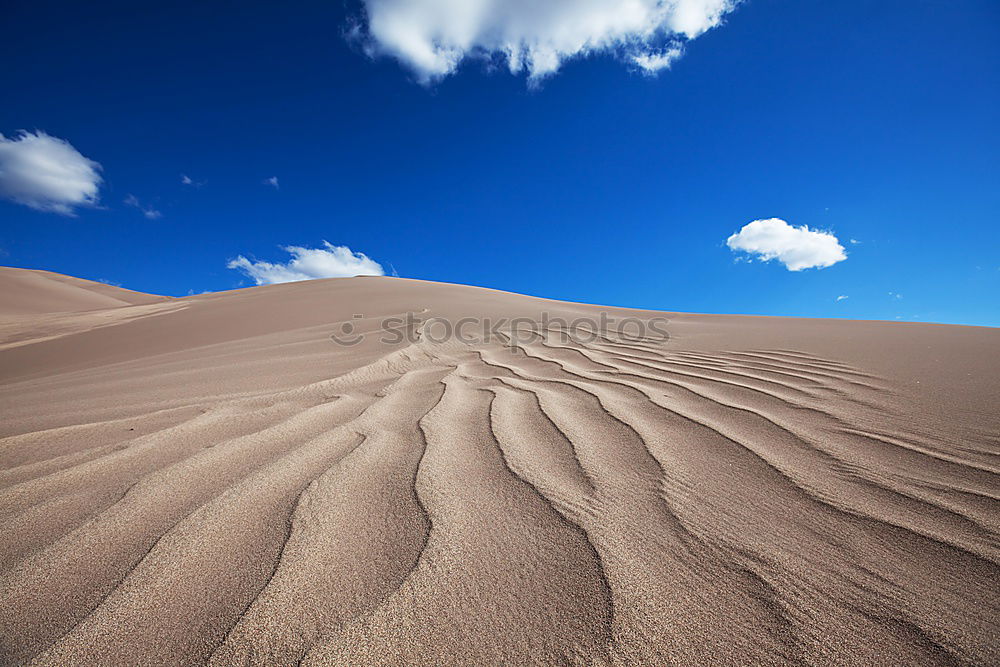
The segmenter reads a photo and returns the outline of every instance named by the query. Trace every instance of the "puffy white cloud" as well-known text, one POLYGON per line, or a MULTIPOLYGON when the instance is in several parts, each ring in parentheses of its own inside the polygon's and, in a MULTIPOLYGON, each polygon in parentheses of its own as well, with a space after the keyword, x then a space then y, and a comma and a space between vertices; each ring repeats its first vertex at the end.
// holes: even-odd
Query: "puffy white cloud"
POLYGON ((277 177, 273 176, 264 180, 263 184, 271 186, 275 188, 275 189, 279 189, 279 182, 277 177))
POLYGON ((362 275, 383 276, 384 271, 381 265, 362 253, 356 253, 346 246, 335 246, 324 240, 322 248, 313 249, 295 246, 282 247, 293 256, 287 263, 273 263, 262 261, 251 261, 241 255, 227 263, 228 268, 242 271, 259 285, 265 285, 326 278, 347 277, 362 275))
POLYGON ((96 205, 101 181, 100 164, 85 157, 66 141, 39 131, 34 133, 22 131, 16 137, 7 138, 0 134, 0 196, 41 211, 49 211, 72 216, 76 206, 96 205))
POLYGON ((502 58, 513 73, 526 71, 533 80, 555 72, 565 60, 598 52, 612 52, 626 57, 650 72, 662 69, 680 54, 678 45, 718 25, 740 0, 364 0, 370 50, 394 56, 412 68, 423 82, 431 81, 451 74, 466 57, 502 58))
POLYGON ((810 229, 806 226, 795 227, 778 218, 753 220, 727 239, 727 246, 734 251, 742 251, 756 256, 764 262, 776 259, 785 265, 788 270, 795 271, 811 268, 823 268, 828 267, 847 258, 843 247, 834 234, 810 229))

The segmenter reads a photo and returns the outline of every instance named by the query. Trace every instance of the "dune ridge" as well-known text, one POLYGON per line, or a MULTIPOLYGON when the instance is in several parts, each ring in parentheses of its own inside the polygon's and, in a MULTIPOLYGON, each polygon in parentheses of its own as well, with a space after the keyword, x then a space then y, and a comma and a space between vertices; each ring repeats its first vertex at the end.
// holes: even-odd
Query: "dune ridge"
POLYGON ((481 289, 386 278, 357 278, 275 286, 166 301, 142 300, 103 311, 63 314, 57 337, 39 328, 39 313, 13 312, 2 335, 19 344, 0 348, 0 402, 5 416, 0 434, 0 661, 4 664, 598 664, 997 664, 1000 653, 1000 333, 985 328, 669 314, 553 302, 481 289), (377 334, 383 318, 408 312, 452 322, 469 317, 667 317, 669 336, 575 338, 545 328, 529 341, 510 330, 498 339, 437 340, 419 326, 413 339, 386 345, 377 334), (338 346, 329 339, 348 323, 366 337, 354 346, 338 346))

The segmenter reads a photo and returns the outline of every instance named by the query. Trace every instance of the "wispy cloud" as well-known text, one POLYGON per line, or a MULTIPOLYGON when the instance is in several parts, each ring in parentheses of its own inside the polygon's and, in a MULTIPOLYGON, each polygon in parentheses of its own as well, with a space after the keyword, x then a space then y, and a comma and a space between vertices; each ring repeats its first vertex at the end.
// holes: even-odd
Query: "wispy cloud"
POLYGON ((268 178, 263 181, 263 184, 271 186, 275 188, 275 189, 279 189, 279 182, 277 176, 273 176, 268 178))
POLYGON ((555 73, 566 60, 598 53, 610 53, 652 72, 662 70, 679 55, 683 44, 720 24, 724 16, 734 8, 739 0, 547 0, 533 2, 504 0, 364 0, 366 24, 358 31, 367 39, 368 52, 391 55, 410 67, 422 82, 431 82, 453 73, 467 57, 504 61, 512 73, 526 72, 533 80, 555 73))
POLYGON ((35 209, 73 216, 77 207, 97 205, 101 181, 100 164, 84 156, 68 142, 39 131, 34 133, 23 131, 13 138, 7 138, 0 134, 0 196, 35 209))
POLYGON ((651 75, 655 75, 662 70, 670 67, 682 54, 681 48, 676 46, 658 53, 642 53, 632 56, 633 62, 639 66, 644 72, 651 75))
POLYGON ((241 255, 227 263, 227 268, 239 270, 255 281, 257 285, 265 285, 318 279, 364 275, 383 276, 384 267, 361 252, 356 253, 346 246, 336 246, 324 240, 322 248, 308 248, 296 246, 288 246, 281 248, 293 257, 285 263, 274 263, 263 261, 252 261, 241 255))
POLYGON ((139 209, 146 218, 152 220, 158 219, 162 217, 162 213, 150 206, 145 206, 140 202, 138 198, 131 194, 128 194, 123 203, 129 206, 139 209))
POLYGON ((849 299, 849 295, 840 295, 836 297, 835 301, 838 302, 849 299))
POLYGON ((811 268, 826 268, 847 258, 844 248, 833 233, 815 230, 811 230, 806 226, 795 227, 778 218, 753 220, 727 239, 727 246, 734 251, 741 251, 755 256, 762 261, 779 260, 789 271, 799 271, 811 268))

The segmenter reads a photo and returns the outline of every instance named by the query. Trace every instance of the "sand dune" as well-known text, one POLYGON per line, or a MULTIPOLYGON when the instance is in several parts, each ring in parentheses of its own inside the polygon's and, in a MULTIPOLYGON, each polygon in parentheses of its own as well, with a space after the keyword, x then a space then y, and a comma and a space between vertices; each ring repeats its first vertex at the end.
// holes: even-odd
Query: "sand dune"
POLYGON ((2 269, 0 284, 0 663, 49 665, 638 664, 998 664, 1000 649, 1000 330, 974 327, 654 313, 556 302, 476 288, 388 278, 341 278, 166 300, 50 273, 2 269), (553 326, 525 337, 528 320, 598 318, 602 312, 615 320, 669 318, 667 334, 571 336, 553 326), (490 337, 473 323, 462 340, 441 333, 464 320, 524 319, 490 337), (384 341, 382 322, 410 313, 418 316, 411 339, 384 341), (330 334, 359 339, 354 345, 336 345, 330 334))
POLYGON ((0 317, 34 314, 87 311, 168 301, 170 298, 136 292, 108 284, 81 279, 45 271, 0 267, 0 284, 4 287, 0 295, 0 317))

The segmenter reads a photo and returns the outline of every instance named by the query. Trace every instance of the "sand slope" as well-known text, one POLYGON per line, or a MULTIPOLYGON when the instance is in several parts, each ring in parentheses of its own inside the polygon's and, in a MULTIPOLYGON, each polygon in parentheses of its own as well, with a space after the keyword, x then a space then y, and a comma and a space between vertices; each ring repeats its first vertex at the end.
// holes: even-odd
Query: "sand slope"
POLYGON ((1000 644, 1000 330, 971 327, 650 313, 555 302, 475 288, 387 278, 315 281, 170 300, 99 293, 124 304, 66 297, 63 278, 47 284, 9 268, 0 272, 0 287, 30 285, 35 295, 0 302, 0 635, 0 664, 598 664, 998 664, 1000 644), (602 312, 618 317, 669 317, 668 336, 571 338, 551 329, 534 338, 444 338, 441 328, 465 318, 596 318, 602 312), (411 340, 380 341, 380 321, 411 311, 423 319, 411 340), (348 324, 365 338, 351 347, 330 340, 348 324))
POLYGON ((89 311, 123 306, 153 303, 167 301, 168 297, 145 294, 102 283, 72 277, 45 271, 0 267, 0 317, 17 315, 89 311))

